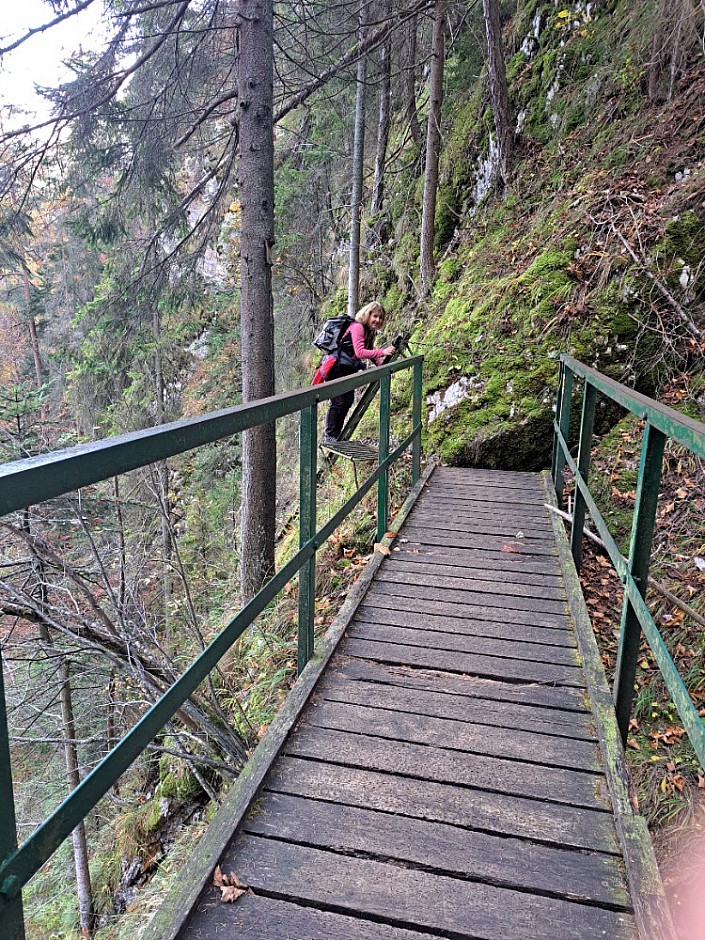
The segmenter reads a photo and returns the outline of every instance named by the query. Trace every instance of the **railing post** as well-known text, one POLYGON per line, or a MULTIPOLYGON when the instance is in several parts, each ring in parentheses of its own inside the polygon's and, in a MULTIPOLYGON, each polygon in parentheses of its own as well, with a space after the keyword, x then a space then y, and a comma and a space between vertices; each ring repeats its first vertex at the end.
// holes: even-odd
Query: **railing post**
MULTIPOLYGON (((0 817, 0 862, 4 861, 17 849, 17 839, 12 772, 3 672, 2 657, 0 652, 0 806, 2 810, 0 817)), ((0 885, 0 936, 5 940, 25 940, 22 899, 21 892, 9 900, 3 889, 6 885, 0 885)))
MULTIPOLYGON (((389 455, 390 405, 391 375, 387 371, 381 378, 380 383, 379 441, 379 464, 383 463, 389 455)), ((377 518, 377 542, 381 542, 387 530, 388 520, 388 469, 385 469, 378 481, 377 518)))
MULTIPOLYGON (((561 361, 557 394, 555 419, 562 434, 567 444, 570 427, 573 383, 573 371, 561 361)), ((554 430, 554 445, 552 469, 552 473, 557 496, 558 505, 562 504, 564 487, 563 472, 567 463, 557 436, 554 430)))
MULTIPOLYGON (((584 390, 580 435, 578 461, 577 465, 579 475, 587 485, 588 478, 595 414, 596 388, 586 379, 584 390)), ((571 535, 571 548, 576 570, 580 571, 582 552, 582 540, 585 517, 585 501, 576 481, 575 486, 575 497, 571 535)))
POLYGON ((422 364, 419 362, 414 364, 413 369, 413 394, 412 417, 412 429, 419 428, 417 436, 414 439, 412 445, 412 485, 416 484, 420 477, 421 469, 421 432, 422 410, 422 364))
MULTIPOLYGON (((629 554, 629 570, 642 597, 646 596, 653 533, 655 522, 666 436, 647 422, 643 439, 629 554)), ((625 594, 615 674, 614 696, 617 719, 623 743, 626 743, 634 691, 634 686, 641 634, 641 626, 629 599, 625 594)))
MULTIPOLYGON (((317 417, 317 408, 315 404, 301 411, 300 422, 300 504, 299 508, 300 528, 299 547, 303 547, 316 533, 317 417)), ((301 569, 299 575, 298 647, 297 666, 300 675, 313 654, 314 643, 315 587, 316 557, 315 552, 301 569)))

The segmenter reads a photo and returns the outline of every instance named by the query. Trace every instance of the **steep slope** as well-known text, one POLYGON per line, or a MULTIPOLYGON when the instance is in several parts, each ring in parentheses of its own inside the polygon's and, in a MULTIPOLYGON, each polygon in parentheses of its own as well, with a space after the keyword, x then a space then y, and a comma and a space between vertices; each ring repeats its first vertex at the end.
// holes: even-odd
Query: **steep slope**
MULTIPOLYGON (((432 301, 414 309, 413 346, 426 354, 425 380, 430 412, 428 447, 453 464, 532 469, 547 465, 558 354, 564 350, 614 376, 652 393, 671 374, 691 370, 690 407, 705 414, 702 365, 705 300, 705 168, 705 62, 697 31, 704 14, 689 2, 666 9, 656 1, 634 4, 622 1, 565 4, 532 0, 520 4, 504 30, 511 101, 516 117, 517 148, 510 190, 500 193, 484 69, 474 83, 463 82, 468 51, 461 42, 448 66, 451 89, 447 105, 440 206, 436 228, 440 263, 432 301), (681 6, 687 15, 675 39, 676 16, 681 6)), ((392 214, 396 235, 392 266, 400 275, 385 297, 390 308, 409 312, 403 269, 410 261, 411 216, 398 199, 392 214)))

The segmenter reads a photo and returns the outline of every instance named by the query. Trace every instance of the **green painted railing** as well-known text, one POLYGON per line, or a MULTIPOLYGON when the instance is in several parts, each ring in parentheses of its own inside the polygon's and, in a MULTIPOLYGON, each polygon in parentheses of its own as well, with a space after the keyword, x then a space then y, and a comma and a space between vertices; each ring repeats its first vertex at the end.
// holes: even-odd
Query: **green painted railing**
POLYGON ((673 410, 609 378, 564 354, 561 358, 555 417, 552 475, 560 503, 563 491, 563 472, 567 463, 575 478, 575 497, 571 536, 572 552, 576 568, 580 569, 582 537, 587 508, 624 587, 624 596, 613 694, 621 739, 626 742, 634 695, 634 688, 641 635, 645 636, 698 759, 705 767, 705 727, 676 668, 661 634, 645 602, 665 442, 670 438, 700 457, 705 457, 705 425, 673 410), (597 393, 608 397, 645 422, 628 561, 622 556, 589 491, 588 478, 597 393), (575 377, 585 380, 577 462, 571 456, 568 446, 573 387, 575 377))
POLYGON ((377 483, 378 542, 387 529, 389 467, 411 446, 413 484, 419 479, 421 460, 421 398, 423 357, 415 356, 315 387, 273 397, 246 405, 20 461, 0 467, 0 516, 221 439, 299 411, 300 415, 300 540, 298 552, 221 631, 193 663, 116 746, 18 849, 10 750, 2 672, 0 660, 0 926, 1 940, 25 940, 21 890, 173 716, 238 638, 293 577, 299 572, 298 672, 302 671, 314 651, 315 552, 377 483), (379 457, 377 468, 323 527, 316 529, 317 408, 320 402, 373 382, 380 382, 379 457), (392 373, 413 369, 412 431, 390 452, 390 389, 392 373))

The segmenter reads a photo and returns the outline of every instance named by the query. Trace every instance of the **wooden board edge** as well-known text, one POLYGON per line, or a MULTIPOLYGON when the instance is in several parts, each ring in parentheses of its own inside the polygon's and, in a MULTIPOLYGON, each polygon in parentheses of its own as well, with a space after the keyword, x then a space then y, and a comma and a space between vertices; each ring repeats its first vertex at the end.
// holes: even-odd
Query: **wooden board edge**
MULTIPOLYGON (((172 886, 141 936, 141 940, 177 940, 221 856, 250 807, 266 775, 307 702, 385 557, 383 552, 374 552, 346 599, 330 627, 317 646, 313 656, 291 690, 275 718, 232 787, 180 872, 173 874, 172 886)), ((389 533, 381 544, 389 548, 437 465, 429 462, 425 472, 412 489, 388 529, 389 533)))
MULTIPOLYGON (((615 826, 624 857, 628 882, 640 940, 676 940, 676 934, 645 818, 635 810, 636 799, 631 796, 624 752, 616 719, 613 700, 594 634, 563 523, 555 513, 549 512, 558 550, 559 560, 574 624, 600 747, 604 760, 606 777, 614 811, 615 826)), ((547 505, 557 508, 556 495, 550 471, 546 470, 542 474, 547 505)))

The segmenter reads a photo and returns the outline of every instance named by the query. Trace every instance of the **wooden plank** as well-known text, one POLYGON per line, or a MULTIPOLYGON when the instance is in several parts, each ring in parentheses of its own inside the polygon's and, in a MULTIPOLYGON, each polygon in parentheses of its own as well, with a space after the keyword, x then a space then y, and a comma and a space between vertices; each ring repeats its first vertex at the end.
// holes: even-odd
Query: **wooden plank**
POLYGON ((437 935, 394 927, 372 920, 366 920, 268 897, 249 893, 244 895, 234 904, 220 902, 216 892, 211 889, 189 923, 187 935, 188 940, 266 940, 375 940, 433 940, 437 935))
POLYGON ((367 618, 358 618, 348 632, 348 636, 388 643, 426 648, 430 646, 436 649, 501 657, 526 661, 579 666, 576 648, 525 643, 517 640, 508 640, 474 636, 449 632, 425 630, 421 621, 413 627, 392 625, 380 623, 373 613, 367 618))
POLYGON ((436 631, 462 634, 468 636, 514 640, 542 645, 576 648, 576 641, 572 632, 566 627, 562 629, 550 629, 496 621, 478 620, 401 610, 395 606, 391 609, 379 606, 361 605, 358 612, 360 621, 436 631))
POLYGON ((537 682, 554 685, 561 685, 584 689, 584 681, 580 668, 495 657, 472 653, 453 652, 392 644, 372 640, 349 637, 340 650, 348 655, 385 663, 407 665, 462 674, 468 673, 502 681, 537 682))
POLYGON ((479 531, 484 531, 489 534, 504 534, 512 536, 521 531, 528 536, 547 538, 552 537, 548 521, 537 520, 530 511, 524 515, 508 514, 499 509, 495 511, 488 509, 481 511, 474 509, 466 510, 456 506, 440 506, 430 503, 420 507, 413 520, 413 524, 433 528, 436 523, 447 522, 472 526, 479 531))
POLYGON ((422 527, 450 531, 466 531, 479 534, 498 535, 513 539, 520 531, 526 539, 552 540, 553 536, 547 525, 538 525, 527 518, 522 519, 493 513, 481 514, 455 511, 448 509, 441 511, 430 509, 426 512, 419 512, 414 516, 413 524, 422 527))
POLYGON ((445 590, 451 589, 481 593, 489 592, 495 594, 501 593, 502 597, 509 596, 540 599, 555 600, 567 605, 566 593, 558 586, 544 585, 527 585, 514 582, 508 582, 496 576, 493 581, 474 578, 468 575, 460 575, 446 576, 436 572, 426 573, 411 570, 388 562, 380 568, 376 578, 377 582, 390 582, 398 584, 410 584, 445 590))
POLYGON ((363 853, 381 860, 410 863, 430 871, 558 897, 583 900, 628 910, 630 906, 616 858, 590 852, 577 852, 516 838, 498 836, 444 823, 412 818, 336 802, 325 802, 282 793, 265 793, 242 828, 246 832, 297 844, 346 853, 363 853))
POLYGON ((419 511, 448 513, 455 510, 469 515, 487 515, 494 512, 503 517, 528 519, 536 523, 542 523, 547 520, 540 502, 532 498, 509 502, 495 491, 474 492, 461 490, 455 493, 436 493, 426 492, 417 507, 419 511))
MULTIPOLYGON (((507 491, 503 488, 497 487, 455 487, 450 485, 439 484, 427 488, 426 493, 443 500, 462 502, 468 504, 474 502, 481 503, 507 505, 508 501, 507 491)), ((539 504, 536 496, 521 490, 516 490, 511 497, 511 505, 516 507, 523 506, 535 507, 539 504)))
POLYGON ((526 555, 520 552, 484 551, 472 549, 463 550, 442 545, 431 545, 410 539, 404 531, 395 544, 393 550, 395 559, 404 555, 425 562, 437 561, 461 567, 472 567, 493 568, 497 573, 512 572, 556 576, 557 566, 553 556, 542 557, 526 555))
POLYGON ((289 737, 284 752, 289 755, 341 765, 391 773, 426 780, 547 801, 547 806, 554 803, 594 809, 610 807, 604 778, 591 773, 498 758, 486 755, 479 759, 474 755, 440 747, 393 741, 370 735, 344 732, 301 724, 289 737))
POLYGON ((590 715, 555 709, 528 706, 523 704, 475 699, 440 692, 406 688, 377 682, 354 681, 330 673, 319 685, 317 691, 320 699, 392 710, 468 722, 591 741, 597 740, 590 715))
POLYGON ((302 723, 317 727, 368 734, 396 741, 424 744, 478 754, 599 773, 600 767, 595 742, 571 739, 509 728, 493 727, 416 714, 409 715, 402 712, 322 700, 304 714, 302 723))
POLYGON ((560 805, 522 797, 385 773, 286 756, 281 756, 266 783, 267 790, 303 796, 314 795, 317 799, 373 809, 408 817, 440 822, 471 829, 539 841, 545 845, 562 846, 618 855, 619 849, 610 814, 602 810, 560 805))
POLYGON ((512 569, 500 571, 487 560, 461 565, 449 564, 449 558, 435 555, 428 556, 423 553, 408 551, 405 545, 394 549, 391 558, 387 560, 388 567, 428 575, 437 574, 442 577, 452 577, 467 578, 495 582, 499 576, 504 584, 519 584, 549 587, 562 591, 565 597, 562 582, 558 576, 548 571, 535 573, 512 569))
POLYGON ((373 586, 368 593, 367 599, 369 606, 424 613, 441 616, 456 616, 474 620, 504 620, 508 623, 532 625, 550 630, 566 631, 569 627, 568 617, 550 614, 510 609, 501 606, 501 601, 497 600, 496 606, 491 606, 487 603, 446 603, 433 599, 428 600, 423 597, 404 596, 392 590, 393 586, 385 583, 373 586))
POLYGON ((439 692, 471 698, 479 698, 499 702, 513 702, 550 709, 557 709, 590 714, 589 704, 584 693, 579 690, 561 686, 525 683, 507 683, 465 674, 458 675, 449 673, 410 667, 384 664, 355 658, 338 653, 331 664, 331 675, 340 675, 349 679, 399 685, 408 688, 439 692))
POLYGON ((634 936, 633 919, 628 915, 590 906, 432 874, 367 859, 360 859, 241 833, 222 862, 225 870, 233 869, 252 889, 338 911, 351 911, 404 928, 424 929, 498 940, 536 940, 537 936, 554 934, 559 923, 561 940, 585 940, 586 936, 625 940, 634 936))
POLYGON ((414 526, 446 532, 464 532, 471 534, 492 536, 512 540, 516 538, 531 542, 535 541, 552 542, 553 537, 549 529, 531 525, 521 521, 499 517, 479 517, 472 514, 444 513, 429 513, 417 513, 412 520, 414 526))
POLYGON ((456 494, 432 494, 427 491, 425 497, 424 507, 429 507, 433 510, 448 513, 455 510, 469 514, 477 513, 486 515, 496 511, 499 515, 529 517, 540 521, 544 521, 543 508, 539 509, 539 504, 531 498, 521 499, 508 506, 506 499, 502 494, 496 491, 485 491, 481 493, 460 492, 456 494))
POLYGON ((539 497, 521 490, 503 490, 489 487, 476 489, 460 487, 439 487, 432 489, 426 489, 426 498, 437 506, 450 505, 463 506, 469 509, 480 509, 484 507, 490 509, 494 506, 499 510, 506 513, 517 512, 531 513, 541 518, 544 511, 539 497))
POLYGON ((507 554, 519 554, 544 558, 550 558, 555 557, 555 549, 551 543, 532 540, 469 533, 441 531, 431 528, 418 527, 412 521, 405 527, 404 534, 409 540, 418 542, 424 545, 438 545, 458 549, 503 552, 507 554))
POLYGON ((491 471, 483 475, 471 472, 449 473, 443 468, 437 468, 429 487, 434 489, 441 486, 456 487, 463 490, 474 488, 484 489, 495 488, 507 493, 507 498, 511 499, 512 492, 516 490, 534 494, 540 492, 540 477, 533 475, 517 475, 507 471, 497 472, 491 471))
POLYGON ((447 604, 455 602, 465 604, 476 602, 481 604, 487 600, 493 601, 496 608, 504 610, 516 610, 525 613, 551 614, 555 616, 568 616, 567 600, 524 596, 518 597, 503 593, 501 583, 477 582, 477 587, 473 589, 466 589, 435 587, 430 583, 421 585, 396 581, 385 578, 376 579, 375 585, 380 591, 384 590, 388 593, 402 596, 441 601, 447 604))

